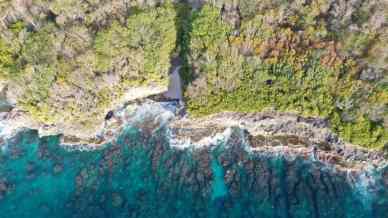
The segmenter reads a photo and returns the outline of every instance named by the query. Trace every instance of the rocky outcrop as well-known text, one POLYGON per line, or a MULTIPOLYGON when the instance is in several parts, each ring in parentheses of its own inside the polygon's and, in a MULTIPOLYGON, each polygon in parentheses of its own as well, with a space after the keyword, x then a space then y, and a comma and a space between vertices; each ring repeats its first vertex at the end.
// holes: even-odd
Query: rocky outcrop
POLYGON ((313 160, 344 170, 350 170, 361 171, 370 166, 375 167, 381 167, 388 163, 386 156, 383 151, 379 150, 366 149, 343 141, 329 129, 327 121, 319 118, 306 118, 290 113, 269 112, 255 113, 236 113, 230 112, 217 114, 202 118, 191 118, 179 115, 183 109, 178 102, 157 102, 150 100, 138 101, 111 112, 111 117, 105 121, 104 126, 94 139, 83 145, 78 138, 62 137, 62 144, 75 149, 94 149, 108 143, 116 143, 119 136, 128 126, 135 127, 141 130, 150 137, 157 131, 166 127, 170 146, 180 149, 185 149, 189 148, 200 149, 213 146, 221 141, 226 141, 238 134, 245 150, 250 152, 261 153, 284 154, 292 157, 313 160))
POLYGON ((17 108, 14 108, 7 112, 0 112, 0 135, 5 138, 11 138, 17 134, 17 133, 26 129, 32 129, 37 130, 40 136, 63 135, 64 139, 64 143, 81 144, 99 144, 100 140, 99 135, 102 131, 105 131, 105 120, 106 114, 115 109, 120 108, 127 102, 137 99, 141 99, 151 95, 160 94, 167 91, 167 87, 140 87, 132 88, 121 98, 117 100, 112 104, 113 108, 107 108, 105 113, 102 113, 95 116, 96 125, 91 127, 89 126, 78 125, 75 123, 70 123, 64 118, 61 122, 57 122, 52 125, 47 125, 32 118, 28 113, 17 108))
POLYGON ((211 138, 220 134, 227 135, 230 128, 234 127, 243 131, 249 146, 249 150, 258 152, 270 150, 293 154, 297 156, 306 157, 310 157, 315 156, 315 159, 331 164, 340 166, 361 167, 366 164, 374 164, 379 165, 386 162, 383 152, 379 150, 374 150, 362 148, 345 142, 330 130, 328 121, 320 118, 307 118, 289 113, 270 112, 254 113, 238 113, 228 112, 214 115, 204 118, 189 120, 191 119, 182 119, 171 124, 173 135, 177 141, 183 144, 200 144, 205 145, 211 143, 211 138))

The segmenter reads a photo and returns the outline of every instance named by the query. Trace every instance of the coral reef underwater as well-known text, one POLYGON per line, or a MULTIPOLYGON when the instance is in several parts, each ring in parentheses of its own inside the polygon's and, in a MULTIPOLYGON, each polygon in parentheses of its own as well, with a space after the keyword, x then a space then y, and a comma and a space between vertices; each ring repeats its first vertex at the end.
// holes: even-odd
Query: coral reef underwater
POLYGON ((50 136, 39 138, 35 130, 26 130, 3 143, 0 155, 0 212, 10 218, 37 217, 197 217, 260 217, 298 218, 307 217, 323 218, 327 217, 362 218, 384 218, 388 212, 388 167, 383 165, 378 166, 368 163, 363 169, 341 168, 315 159, 310 154, 306 157, 273 149, 257 152, 250 149, 252 142, 248 140, 244 131, 238 127, 230 128, 223 137, 214 137, 207 146, 178 146, 172 143, 171 132, 167 124, 171 121, 162 118, 155 108, 147 112, 139 112, 137 118, 142 121, 124 128, 116 140, 96 150, 84 151, 61 146, 59 136, 50 136))

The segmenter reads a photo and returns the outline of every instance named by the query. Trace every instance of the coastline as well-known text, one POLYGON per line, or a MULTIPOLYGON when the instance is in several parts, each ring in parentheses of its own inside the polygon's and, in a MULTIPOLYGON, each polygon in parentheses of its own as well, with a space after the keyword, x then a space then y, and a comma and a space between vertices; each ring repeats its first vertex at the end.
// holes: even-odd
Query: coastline
POLYGON ((0 0, 0 212, 10 218, 50 217, 63 218, 110 217, 175 218, 388 218, 388 45, 388 4, 381 0, 363 1, 334 0, 330 1, 138 1, 76 1, 0 0))
POLYGON ((145 131, 155 132, 161 128, 167 128, 170 135, 170 144, 177 149, 184 149, 191 148, 198 149, 211 146, 218 140, 227 140, 234 131, 240 132, 240 137, 246 141, 248 150, 252 152, 267 152, 277 154, 296 156, 317 161, 340 168, 355 170, 360 170, 370 166, 377 168, 387 165, 388 161, 383 151, 363 148, 343 141, 329 129, 328 121, 319 118, 305 117, 290 113, 274 112, 243 113, 237 112, 224 112, 201 118, 192 118, 185 111, 179 74, 180 65, 174 65, 170 71, 170 83, 167 91, 161 91, 153 95, 136 94, 146 97, 138 97, 125 101, 109 112, 104 121, 93 135, 83 138, 54 131, 50 131, 50 126, 41 125, 33 121, 24 113, 15 109, 0 114, 0 136, 2 144, 20 132, 29 129, 37 129, 40 137, 52 135, 61 135, 61 145, 69 149, 86 150, 92 150, 99 149, 110 143, 114 143, 122 131, 129 125, 145 131))
MULTIPOLYGON (((248 144, 244 148, 250 152, 264 152, 276 155, 280 154, 292 157, 299 157, 316 161, 342 169, 359 171, 371 167, 376 168, 385 167, 388 163, 386 156, 382 151, 362 148, 358 146, 343 142, 337 135, 331 132, 324 120, 317 118, 306 118, 288 113, 271 112, 251 113, 225 112, 207 117, 194 119, 187 116, 180 116, 180 104, 176 101, 164 102, 158 102, 147 99, 143 99, 113 111, 112 117, 104 122, 104 128, 94 137, 94 141, 86 142, 84 140, 61 135, 61 145, 66 148, 80 150, 93 150, 102 148, 108 144, 115 143, 120 134, 129 126, 139 129, 150 135, 163 128, 167 129, 171 146, 177 149, 200 149, 213 146, 218 141, 222 140, 226 141, 235 133, 248 144)), ((2 141, 5 142, 27 128, 21 128, 8 131, 9 135, 4 135, 4 127, 1 135, 2 141)))

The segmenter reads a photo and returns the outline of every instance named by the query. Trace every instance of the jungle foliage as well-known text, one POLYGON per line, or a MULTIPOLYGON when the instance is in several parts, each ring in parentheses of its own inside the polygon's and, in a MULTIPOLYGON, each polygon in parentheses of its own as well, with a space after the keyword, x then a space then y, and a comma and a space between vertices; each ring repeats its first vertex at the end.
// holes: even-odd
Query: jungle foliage
POLYGON ((8 82, 8 98, 39 121, 48 124, 64 123, 86 129, 97 125, 114 102, 121 98, 129 87, 158 85, 167 86, 171 58, 178 55, 183 65, 181 73, 185 86, 185 98, 189 112, 196 117, 223 111, 235 111, 252 112, 270 110, 293 112, 306 116, 319 116, 328 119, 332 129, 347 141, 367 147, 383 147, 388 141, 388 47, 388 33, 385 14, 388 7, 380 0, 365 1, 356 5, 349 1, 337 1, 317 0, 310 1, 254 0, 242 0, 238 1, 218 0, 200 5, 151 1, 144 2, 115 0, 70 1, 52 0, 24 1, 20 4, 0 0, 0 14, 7 18, 0 25, 0 80, 8 82))
MULTIPOLYGON (((29 113, 37 120, 47 124, 62 124, 66 123, 84 128, 94 128, 103 119, 104 115, 121 96, 130 88, 140 86, 167 86, 170 58, 175 48, 176 41, 175 20, 175 11, 173 6, 168 4, 153 8, 143 7, 128 14, 126 20, 113 19, 99 28, 82 22, 78 22, 63 26, 58 25, 57 21, 48 18, 35 27, 25 21, 20 21, 10 24, 8 28, 0 34, 0 79, 8 81, 9 98, 15 101, 16 105, 29 113)), ((53 9, 57 14, 61 11, 58 7, 57 2, 53 1, 53 9)))
POLYGON ((187 106, 191 114, 201 116, 222 111, 236 111, 251 112, 269 110, 293 112, 306 116, 319 116, 328 119, 332 129, 347 141, 368 147, 381 147, 388 142, 388 109, 387 88, 381 88, 387 79, 386 70, 376 81, 367 81, 359 78, 362 71, 358 57, 362 58, 375 34, 357 33, 349 34, 350 38, 342 46, 340 41, 342 36, 332 32, 328 29, 316 8, 315 1, 310 5, 303 7, 299 14, 290 15, 277 26, 275 21, 268 22, 268 19, 280 19, 278 7, 258 13, 244 11, 245 17, 236 29, 233 23, 226 19, 227 15, 218 8, 207 5, 200 10, 193 13, 192 31, 190 45, 190 69, 194 79, 186 89, 187 106))

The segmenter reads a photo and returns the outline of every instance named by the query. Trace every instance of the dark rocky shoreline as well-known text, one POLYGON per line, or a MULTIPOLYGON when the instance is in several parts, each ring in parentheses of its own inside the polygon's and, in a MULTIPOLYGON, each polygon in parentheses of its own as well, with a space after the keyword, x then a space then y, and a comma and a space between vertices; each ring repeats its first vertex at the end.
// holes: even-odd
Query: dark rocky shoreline
MULTIPOLYGON (((378 167, 386 165, 388 161, 386 151, 364 148, 344 142, 336 134, 332 133, 326 120, 319 118, 308 118, 289 113, 272 112, 250 113, 226 112, 202 118, 189 118, 187 114, 182 116, 180 103, 174 101, 156 102, 152 100, 143 99, 129 103, 111 113, 111 117, 105 121, 104 126, 97 135, 87 140, 68 136, 61 136, 62 145, 69 148, 87 150, 98 149, 108 143, 114 143, 121 132, 128 125, 134 126, 145 131, 152 132, 159 128, 164 127, 169 129, 171 140, 179 147, 185 148, 194 144, 196 148, 211 145, 212 138, 225 134, 230 128, 237 129, 242 132, 242 136, 247 143, 250 150, 261 152, 267 151, 276 153, 278 152, 289 153, 303 158, 315 155, 317 160, 328 164, 348 168, 360 169, 367 165, 378 167)), ((26 127, 16 128, 9 130, 4 125, 2 139, 3 143, 26 127)), ((4 120, 8 123, 19 116, 7 115, 4 120)))
POLYGON ((294 155, 303 157, 315 155, 317 160, 331 165, 336 165, 347 168, 363 168, 363 165, 370 165, 379 166, 387 164, 387 154, 380 150, 374 150, 362 148, 342 141, 337 135, 332 133, 329 129, 328 123, 324 120, 319 118, 305 118, 292 114, 272 112, 254 113, 245 114, 229 112, 215 115, 202 119, 186 120, 182 120, 172 123, 172 128, 174 133, 174 137, 180 138, 184 141, 188 136, 191 141, 198 142, 207 136, 212 136, 224 132, 227 128, 234 127, 243 132, 249 145, 250 149, 259 152, 268 151, 289 153, 294 155))

